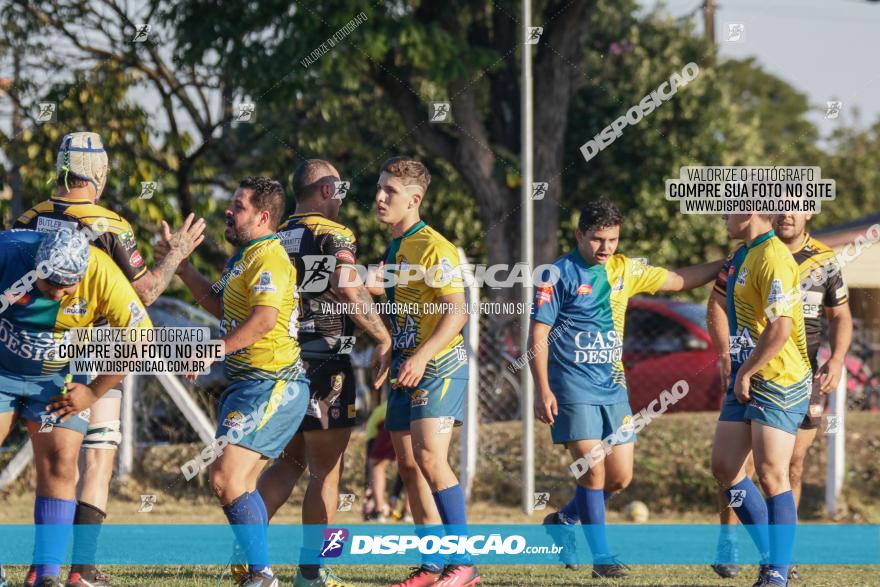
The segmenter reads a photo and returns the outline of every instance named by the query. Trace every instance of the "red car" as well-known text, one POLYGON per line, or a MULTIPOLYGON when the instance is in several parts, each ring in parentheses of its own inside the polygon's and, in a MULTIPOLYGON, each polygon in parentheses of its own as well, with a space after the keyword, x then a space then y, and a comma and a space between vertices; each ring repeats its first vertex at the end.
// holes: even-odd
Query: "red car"
POLYGON ((648 298, 633 298, 629 303, 626 316, 623 356, 632 412, 640 410, 659 397, 663 390, 669 390, 676 381, 685 380, 689 387, 688 394, 669 408, 669 412, 700 411, 718 411, 723 395, 715 350, 706 327, 706 307, 702 304, 676 301, 658 297, 648 298))

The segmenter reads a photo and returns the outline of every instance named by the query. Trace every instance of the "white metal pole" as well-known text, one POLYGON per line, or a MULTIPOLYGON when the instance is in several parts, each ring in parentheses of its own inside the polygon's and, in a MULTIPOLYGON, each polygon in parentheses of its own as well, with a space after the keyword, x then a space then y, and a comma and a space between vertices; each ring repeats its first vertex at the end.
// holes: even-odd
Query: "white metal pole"
POLYGON ((844 483, 845 469, 845 435, 847 380, 847 374, 845 366, 836 390, 831 395, 829 402, 832 407, 832 414, 835 418, 833 431, 829 430, 830 426, 826 424, 825 428, 820 427, 820 433, 827 431, 827 461, 825 498, 827 514, 834 516, 837 512, 837 501, 844 483))
POLYGON ((121 429, 122 437, 119 449, 119 474, 120 480, 126 480, 132 474, 136 439, 135 432, 134 403, 134 397, 140 382, 139 375, 130 374, 122 380, 121 421, 121 429))
MULTIPOLYGON (((534 265, 533 236, 533 212, 531 194, 533 178, 532 69, 531 46, 528 42, 531 17, 531 0, 522 0, 522 42, 521 134, 522 150, 521 221, 521 246, 522 258, 530 273, 534 265)), ((533 388, 529 370, 525 368, 520 370, 521 412, 523 430, 522 453, 522 506, 525 513, 529 514, 533 512, 534 478, 534 435, 533 388)), ((532 299, 532 286, 523 283, 522 292, 523 311, 520 317, 520 352, 525 354, 528 344, 529 316, 527 309, 532 299)))
MULTIPOLYGON (((468 382, 465 403, 465 413, 463 427, 460 442, 460 480, 465 496, 466 502, 470 501, 472 486, 476 471, 478 452, 479 414, 479 345, 480 315, 477 310, 479 301, 479 289, 475 283, 470 272, 466 270, 462 272, 465 277, 466 299, 468 306, 468 320, 464 332, 465 345, 468 356, 468 382)), ((464 266, 468 262, 463 250, 459 248, 460 265, 464 266)))

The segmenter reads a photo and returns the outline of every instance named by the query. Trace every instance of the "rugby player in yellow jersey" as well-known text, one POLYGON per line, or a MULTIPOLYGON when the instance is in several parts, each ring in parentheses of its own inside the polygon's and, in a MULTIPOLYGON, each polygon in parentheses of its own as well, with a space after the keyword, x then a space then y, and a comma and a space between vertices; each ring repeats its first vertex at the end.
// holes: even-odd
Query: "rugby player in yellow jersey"
MULTIPOLYGON (((787 213, 775 216, 773 226, 777 237, 785 243, 798 265, 809 361, 814 377, 808 412, 799 427, 789 468, 789 477, 795 504, 799 505, 804 462, 822 417, 827 394, 835 390, 842 374, 845 357, 851 342, 853 327, 847 288, 833 250, 806 232, 806 225, 812 214, 787 213), (819 368, 817 357, 821 340, 823 315, 827 318, 831 351, 831 357, 819 368)), ((722 380, 726 389, 730 368, 730 358, 728 352, 728 323, 724 300, 726 293, 728 267, 723 267, 716 280, 714 290, 718 294, 710 297, 708 308, 709 328, 722 362, 722 380)), ((713 568, 721 577, 734 577, 738 575, 736 536, 729 525, 735 522, 733 508, 728 507, 727 495, 722 495, 721 532, 718 547, 719 557, 732 562, 725 564, 714 564, 713 568)), ((789 570, 789 580, 799 579, 796 566, 792 564, 789 570)), ((745 473, 751 478, 754 473, 754 467, 749 458, 745 473)))
MULTIPOLYGON (((204 239, 205 222, 190 214, 180 229, 172 233, 163 221, 163 228, 170 243, 170 250, 154 268, 149 269, 140 251, 131 225, 122 217, 97 203, 104 192, 108 175, 108 157, 100 135, 92 132, 75 132, 63 136, 56 158, 56 195, 24 212, 14 223, 14 228, 26 228, 44 232, 53 232, 62 227, 90 229, 95 235, 92 244, 107 253, 127 278, 145 306, 151 305, 168 286, 181 260, 187 257, 204 239)), ((109 490, 117 448, 121 439, 120 427, 121 389, 112 389, 91 407, 89 427, 82 444, 82 454, 79 460, 79 475, 75 524, 87 524, 97 529, 105 521, 109 490)), ((66 587, 109 587, 109 578, 92 564, 72 564, 66 587)), ((92 560, 97 549, 98 532, 81 532, 76 534, 74 545, 75 559, 92 560)), ((31 587, 35 582, 35 570, 32 565, 25 582, 26 587, 31 587)))
POLYGON ((265 505, 257 489, 257 480, 266 460, 278 457, 300 425, 308 403, 308 387, 300 359, 300 350, 296 340, 297 326, 296 272, 275 232, 284 211, 284 198, 281 184, 266 177, 247 177, 241 181, 226 212, 227 227, 224 237, 239 249, 227 263, 219 284, 213 284, 188 263, 183 263, 179 274, 200 305, 220 319, 225 347, 225 370, 230 383, 220 400, 215 447, 223 447, 210 469, 211 484, 247 558, 249 573, 238 584, 249 587, 276 587, 280 584, 268 565, 268 516, 265 505))
MULTIPOLYGON (((406 487, 414 519, 419 526, 443 524, 454 528, 452 533, 461 534, 467 522, 464 494, 447 459, 453 424, 461 423, 467 379, 467 357, 461 333, 467 319, 464 293, 458 267, 458 252, 452 244, 420 219, 419 209, 431 179, 428 170, 422 163, 408 157, 393 157, 382 165, 375 199, 379 221, 390 226, 393 239, 384 257, 385 291, 390 303, 401 310, 394 310, 390 318, 393 344, 392 383, 385 424, 391 435, 400 474, 406 487)), ((433 584, 451 587, 478 584, 481 576, 465 558, 446 561, 436 556, 428 559, 397 587, 412 587, 433 584)))
MULTIPOLYGON (((355 325, 359 327, 377 343, 373 364, 376 370, 372 385, 378 389, 387 377, 391 354, 391 337, 381 317, 370 309, 372 298, 360 281, 355 267, 357 248, 354 233, 338 221, 342 200, 338 193, 339 172, 327 161, 310 159, 301 163, 294 172, 292 185, 297 208, 278 229, 278 235, 297 271, 300 307, 298 340, 310 386, 310 404, 299 430, 281 455, 259 478, 259 491, 265 502, 270 519, 287 500, 307 463, 309 480, 302 506, 302 523, 308 526, 317 539, 305 541, 304 549, 315 549, 322 542, 321 527, 332 522, 338 507, 339 483, 344 453, 357 420, 355 378, 345 343, 352 343, 355 325)), ((344 583, 327 568, 314 563, 306 550, 294 581, 294 587, 344 587, 344 583)), ((235 566, 232 573, 241 571, 235 566)))
POLYGON ((787 586, 797 515, 789 478, 789 468, 798 428, 807 414, 812 385, 812 373, 809 361, 800 292, 798 267, 789 249, 773 232, 771 215, 752 214, 725 215, 729 236, 744 242, 728 259, 728 275, 725 302, 728 323, 731 379, 713 441, 712 466, 714 475, 721 489, 726 491, 732 507, 758 547, 762 562, 756 586, 787 586), (745 472, 745 463, 750 451, 754 453, 754 462, 766 500, 745 472))
POLYGON ((88 384, 65 381, 69 366, 68 361, 58 358, 56 344, 69 329, 90 327, 101 316, 113 327, 150 328, 151 324, 144 308, 123 273, 103 251, 90 246, 84 232, 63 227, 49 234, 21 229, 0 233, 0 290, 3 294, 0 324, 0 446, 9 433, 17 414, 25 420, 33 445, 37 477, 34 517, 37 528, 35 549, 36 583, 39 587, 59 587, 60 564, 66 553, 76 507, 77 459, 89 419, 89 408, 124 378, 123 374, 100 374, 88 384))

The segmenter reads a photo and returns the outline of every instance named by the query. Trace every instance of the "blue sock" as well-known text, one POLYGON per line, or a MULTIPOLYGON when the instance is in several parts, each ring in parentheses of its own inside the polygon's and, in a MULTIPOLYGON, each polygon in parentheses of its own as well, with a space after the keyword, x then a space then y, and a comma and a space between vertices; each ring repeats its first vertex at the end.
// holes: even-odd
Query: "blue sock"
MULTIPOLYGON (((436 506, 447 531, 454 535, 467 535, 467 519, 464 493, 459 483, 440 491, 432 493, 436 506)), ((453 564, 469 564, 469 558, 465 555, 456 555, 449 560, 453 564)))
POLYGON ((467 526, 465 499, 461 485, 457 484, 453 486, 432 494, 442 520, 445 525, 450 526, 467 526))
POLYGON ((771 557, 769 567, 771 572, 775 571, 779 573, 779 578, 774 578, 781 586, 787 583, 788 571, 792 556, 797 522, 797 514, 795 502, 791 490, 767 498, 766 503, 768 513, 771 557))
POLYGON ((263 499, 260 493, 256 490, 250 494, 259 498, 254 500, 259 509, 260 516, 262 521, 265 525, 269 525, 269 517, 268 512, 263 499))
MULTIPOLYGON (((566 524, 574 524, 578 523, 579 519, 577 507, 576 497, 572 497, 570 501, 561 508, 558 513, 562 522, 566 524)), ((607 490, 603 490, 603 497, 606 503, 614 495, 613 492, 607 490)))
POLYGON ((574 497, 559 510, 560 521, 566 524, 576 524, 579 520, 577 508, 576 498, 574 497))
POLYGON ((610 550, 607 543, 605 524, 605 514, 604 491, 596 489, 588 489, 578 485, 575 497, 580 520, 583 526, 585 535, 593 555, 593 561, 600 563, 610 558, 610 550))
POLYGON ((747 477, 726 491, 727 499, 732 499, 733 491, 743 491, 741 504, 733 509, 758 549, 762 561, 766 560, 769 555, 770 549, 768 526, 768 512, 767 505, 760 491, 750 479, 747 477))
POLYGON ((242 494, 231 503, 223 507, 224 512, 241 547, 247 558, 249 570, 255 572, 260 572, 268 567, 268 546, 267 525, 264 519, 266 508, 261 496, 256 492, 242 494))
POLYGON ((70 539, 76 508, 76 501, 37 496, 35 501, 34 512, 34 519, 36 526, 35 559, 37 576, 37 581, 46 576, 58 577, 60 573, 60 568, 67 550, 70 539))
MULTIPOLYGON (((433 573, 441 573, 446 565, 446 556, 438 553, 431 554, 423 554, 421 568, 433 573)), ((415 534, 421 538, 428 536, 436 536, 441 537, 444 535, 443 526, 416 525, 415 528, 415 534)))

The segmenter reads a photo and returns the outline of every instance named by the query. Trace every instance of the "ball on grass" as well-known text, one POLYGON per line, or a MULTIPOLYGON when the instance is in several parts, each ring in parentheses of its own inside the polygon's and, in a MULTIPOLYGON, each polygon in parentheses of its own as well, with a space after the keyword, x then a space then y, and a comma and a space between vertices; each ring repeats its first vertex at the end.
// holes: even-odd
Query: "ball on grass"
POLYGON ((640 501, 633 501, 624 508, 624 513, 628 521, 639 523, 643 523, 648 521, 650 513, 647 505, 640 501))

